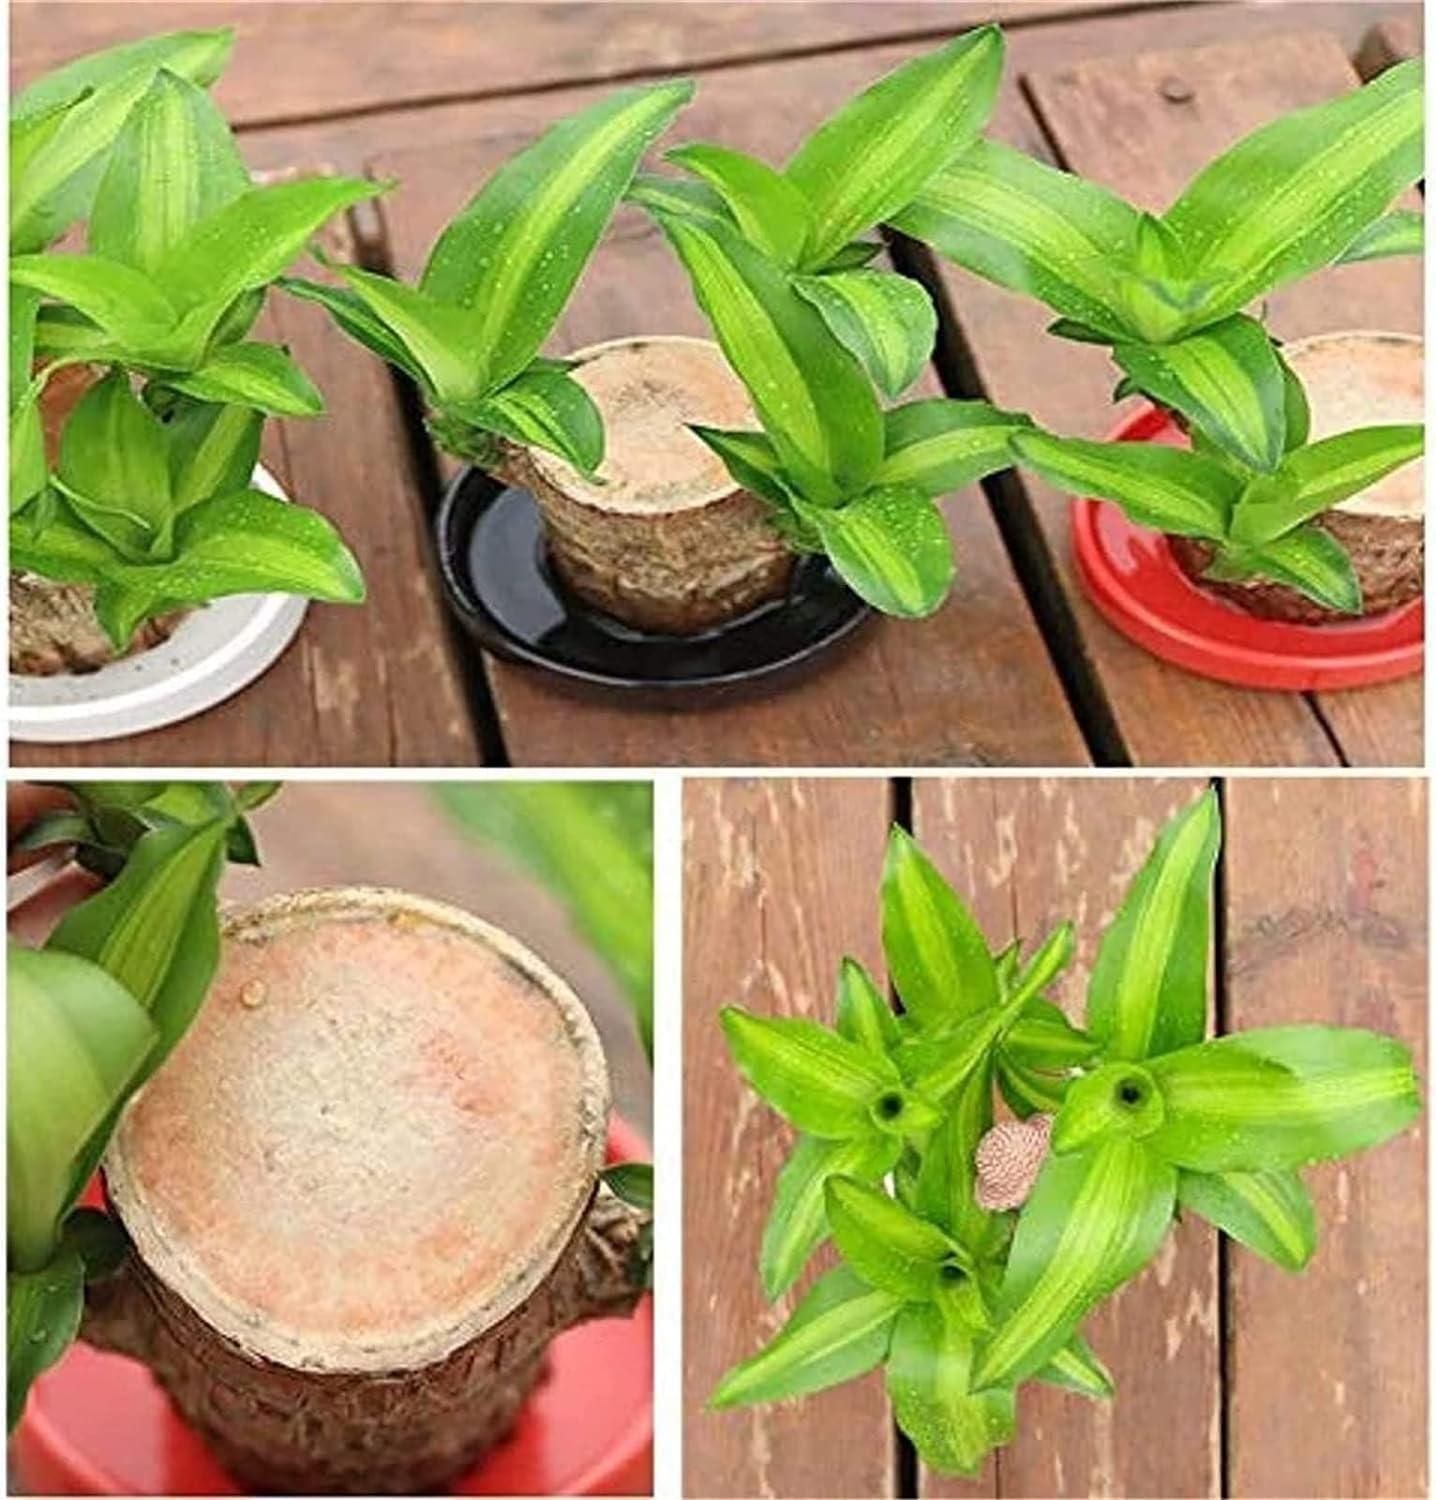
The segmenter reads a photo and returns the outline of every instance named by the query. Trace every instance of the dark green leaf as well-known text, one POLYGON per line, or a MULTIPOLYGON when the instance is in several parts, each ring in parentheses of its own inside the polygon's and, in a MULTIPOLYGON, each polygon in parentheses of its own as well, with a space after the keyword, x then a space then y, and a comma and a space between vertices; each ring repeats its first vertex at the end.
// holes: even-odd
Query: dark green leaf
POLYGON ((249 485, 258 460, 264 420, 263 413, 252 408, 186 400, 179 403, 165 424, 168 442, 172 505, 177 514, 204 500, 241 491, 249 485))
POLYGON ((352 289, 331 286, 298 277, 280 277, 277 283, 283 290, 303 300, 314 302, 326 309, 340 328, 353 339, 422 385, 425 380, 424 370, 400 335, 352 289))
POLYGON ((117 1271, 129 1253, 130 1241, 116 1218, 99 1210, 87 1207, 74 1209, 64 1221, 61 1238, 61 1254, 70 1249, 80 1256, 86 1282, 101 1280, 117 1271))
POLYGON ((858 498, 834 508, 813 506, 802 511, 803 517, 813 525, 834 568, 855 593, 882 612, 902 618, 922 618, 932 614, 945 601, 956 569, 946 522, 930 497, 914 485, 870 489, 858 498))
POLYGON ((312 416, 324 411, 323 398, 305 374, 284 349, 261 343, 234 343, 214 350, 196 370, 187 374, 164 377, 167 385, 197 400, 242 406, 275 415, 312 416))
POLYGON ((1284 1269, 1292 1271, 1302 1270, 1316 1251, 1318 1229, 1314 1207, 1300 1176, 1290 1169, 1253 1172, 1199 1173, 1184 1171, 1179 1175, 1178 1200, 1180 1208, 1197 1214, 1239 1242, 1284 1269))
POLYGON ((23 1413, 31 1385, 38 1376, 57 1362, 77 1336, 83 1309, 83 1267, 79 1255, 73 1249, 57 1255, 51 1263, 29 1274, 10 1271, 7 1278, 7 1429, 13 1432, 23 1413))
POLYGON ((495 431, 520 444, 538 447, 558 455, 586 475, 593 476, 604 457, 604 430, 599 411, 581 383, 563 371, 540 367, 523 371, 503 387, 487 396, 473 411, 474 420, 485 429, 495 431))
POLYGON ((937 329, 937 314, 925 290, 917 282, 890 272, 860 269, 794 277, 793 286, 819 311, 831 332, 861 363, 876 384, 888 397, 896 397, 916 380, 932 355, 937 329))
POLYGON ((885 412, 885 454, 874 481, 881 485, 914 485, 933 497, 947 494, 1012 464, 1010 440, 1014 432, 1032 429, 1031 419, 1022 414, 1002 411, 985 402, 936 399, 914 401, 885 412))
POLYGON ((975 1154, 982 1137, 993 1124, 991 1063, 979 1067, 948 1097, 943 1123, 932 1133, 923 1152, 912 1207, 924 1218, 946 1229, 961 1245, 978 1247, 987 1232, 990 1216, 976 1204, 975 1154))
POLYGON ((810 233, 812 217, 805 195, 781 174, 763 162, 741 152, 706 144, 696 144, 667 151, 664 158, 705 181, 719 196, 746 238, 779 265, 789 269, 797 265, 810 233))
POLYGON ((1208 577, 1263 577, 1295 589, 1329 609, 1351 614, 1361 613, 1362 593, 1351 559, 1339 542, 1316 524, 1307 524, 1259 547, 1223 549, 1207 572, 1208 577))
POLYGON ((1337 259, 1337 264, 1346 264, 1395 256, 1420 255, 1424 252, 1424 214, 1414 210, 1394 210, 1377 220, 1358 236, 1337 259))
POLYGON ((602 1179, 609 1189, 630 1206, 652 1211, 654 1203, 653 1167, 651 1163, 623 1163, 606 1169, 602 1174, 602 1179))
POLYGON ((935 1296, 943 1267, 951 1262, 951 1274, 965 1277, 966 1271, 955 1264, 957 1258, 967 1259, 944 1231, 917 1216, 881 1190, 848 1178, 830 1176, 825 1185, 827 1220, 842 1259, 867 1283, 904 1301, 923 1301, 935 1296))
POLYGON ((782 462, 770 438, 764 433, 739 430, 722 430, 689 423, 690 430, 722 460, 734 481, 745 489, 777 506, 786 508, 791 505, 793 497, 788 488, 782 462))

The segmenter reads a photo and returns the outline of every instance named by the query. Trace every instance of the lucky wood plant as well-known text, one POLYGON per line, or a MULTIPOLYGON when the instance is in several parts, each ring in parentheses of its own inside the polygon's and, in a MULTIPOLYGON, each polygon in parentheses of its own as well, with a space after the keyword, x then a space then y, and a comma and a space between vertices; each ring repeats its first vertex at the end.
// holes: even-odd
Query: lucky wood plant
POLYGON ((227 61, 232 35, 219 31, 172 34, 82 58, 18 94, 11 117, 10 464, 12 566, 55 583, 93 588, 93 609, 116 654, 125 651, 142 622, 230 594, 274 590, 339 602, 358 602, 364 591, 357 564, 331 525, 316 513, 255 488, 251 480, 266 416, 316 416, 323 399, 285 349, 248 337, 270 287, 330 216, 382 190, 369 181, 335 177, 254 183, 222 115, 204 90, 227 61), (76 366, 97 376, 65 418, 55 456, 46 452, 44 402, 49 383, 76 366), (83 253, 51 247, 81 220, 86 224, 83 253))
POLYGON ((221 783, 70 783, 75 806, 36 822, 20 847, 73 846, 81 863, 110 882, 68 913, 38 950, 9 942, 7 968, 7 1421, 13 1431, 35 1378, 58 1360, 78 1334, 87 1283, 111 1275, 127 1253, 125 1233, 107 1212, 77 1206, 99 1163, 125 1104, 167 1058, 199 1010, 218 964, 220 933, 216 891, 225 862, 258 863, 246 814, 274 796, 276 784, 254 783, 231 791, 221 783))
POLYGON ((1092 1311, 1152 1260, 1177 1216, 1191 1212, 1284 1269, 1299 1271, 1316 1251, 1316 1219, 1301 1171, 1385 1141, 1415 1121, 1421 1105, 1408 1047, 1374 1031, 1317 1025, 1262 1028, 1205 1039, 1212 882, 1221 831, 1217 796, 1209 791, 1167 824, 1100 942, 1079 1029, 1045 995, 1073 954, 1073 927, 1059 925, 1024 962, 1018 943, 992 953, 975 920, 905 831, 893 830, 881 888, 885 960, 904 1009, 898 1015, 858 963, 843 962, 834 1030, 807 1019, 759 1017, 731 1007, 721 1017, 732 1055, 747 1081, 801 1133, 777 1183, 759 1268, 770 1299, 790 1288, 816 1248, 831 1237, 843 1263, 814 1282, 777 1338, 725 1376, 711 1401, 721 1408, 805 1396, 882 1366, 897 1421, 933 1468, 970 1475, 1015 1432, 1015 1394, 1033 1379, 1101 1399, 1113 1395, 1112 1378, 1080 1333, 1092 1311), (1018 1119, 995 1125, 995 1090, 1018 1119))

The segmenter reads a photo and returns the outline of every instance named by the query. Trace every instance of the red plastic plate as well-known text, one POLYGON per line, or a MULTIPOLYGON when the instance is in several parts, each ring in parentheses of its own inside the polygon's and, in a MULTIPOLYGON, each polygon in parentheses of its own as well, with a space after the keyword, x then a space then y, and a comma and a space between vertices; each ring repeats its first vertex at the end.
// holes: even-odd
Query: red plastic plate
MULTIPOLYGON (((1091 599, 1110 624, 1155 655, 1201 675, 1246 687, 1291 691, 1342 689, 1385 682, 1422 672, 1424 659, 1424 601, 1418 600, 1386 615, 1313 627, 1258 619, 1198 588, 1179 568, 1163 535, 1133 525, 1115 504, 1094 500, 1077 500, 1070 511, 1078 573, 1091 599)), ((1146 405, 1121 424, 1111 438, 1182 445, 1184 437, 1163 411, 1146 405)))
MULTIPOLYGON (((577 1495, 650 1494, 652 1485, 652 1299, 647 1297, 631 1319, 608 1319, 585 1324, 559 1337, 552 1346, 549 1373, 526 1404, 513 1434, 448 1491, 460 1495, 577 1495)), ((234 1495, 242 1493, 179 1416, 142 1364, 78 1344, 34 1386, 14 1447, 19 1484, 30 1493, 76 1495, 234 1495)), ((646 1156, 647 1146, 632 1128, 615 1118, 610 1128, 609 1160, 618 1161, 646 1156)))

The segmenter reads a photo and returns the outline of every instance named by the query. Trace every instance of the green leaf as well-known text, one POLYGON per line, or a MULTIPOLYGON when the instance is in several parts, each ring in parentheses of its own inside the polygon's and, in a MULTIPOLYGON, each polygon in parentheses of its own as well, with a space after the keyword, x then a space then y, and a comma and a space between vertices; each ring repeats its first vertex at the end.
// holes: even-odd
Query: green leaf
POLYGON ((956 1263, 960 1253, 952 1240, 938 1227, 920 1218, 880 1190, 843 1177, 832 1176, 825 1183, 826 1211, 831 1234, 845 1262, 868 1284, 905 1301, 926 1301, 935 1295, 944 1266, 953 1277, 967 1278, 966 1270, 956 1263))
POLYGON ((234 30, 227 28, 180 31, 155 35, 82 56, 42 76, 17 94, 11 102, 11 120, 25 120, 76 100, 83 94, 138 71, 144 74, 162 68, 201 84, 213 84, 227 65, 234 43, 234 30))
POLYGON ((868 1133, 871 1125, 869 1110, 882 1094, 898 1090, 900 1079, 896 1066, 804 1018, 762 1018, 728 1005, 721 1012, 722 1025, 733 1057, 743 1075, 764 1099, 800 1129, 823 1138, 847 1138, 868 1133))
POLYGON ((199 223, 250 188, 250 177, 223 115, 201 87, 163 68, 130 110, 114 142, 89 215, 87 246, 92 252, 151 274, 199 223))
POLYGON ((1117 343, 1112 353, 1116 362, 1144 394, 1189 418, 1216 447, 1252 469, 1271 473, 1280 465, 1286 446, 1286 393, 1282 366, 1268 334, 1253 318, 1236 315, 1170 344, 1117 343))
POLYGON ((618 90, 551 127, 534 144, 508 160, 438 238, 425 267, 419 289, 431 299, 470 310, 473 356, 486 389, 504 384, 528 365, 553 327, 645 151, 693 95, 692 83, 677 82, 618 90))
POLYGON ((700 223, 733 229, 739 228, 723 200, 706 182, 673 178, 653 173, 639 172, 634 177, 624 196, 625 201, 658 213, 693 217, 700 223))
POLYGON ((992 1008, 968 1017, 950 1030, 937 1033, 932 1027, 901 1043, 893 1056, 905 1080, 935 1104, 943 1104, 953 1092, 964 1085, 982 1065, 998 1042, 1006 1019, 1001 1011, 992 1008))
POLYGON ((1098 442, 1034 432, 1013 434, 1011 444, 1017 460, 1057 487, 1077 496, 1096 496, 1117 503, 1134 523, 1173 534, 1212 538, 1224 538, 1230 514, 1240 494, 1243 482, 1217 461, 1183 450, 1145 442, 1098 442))
POLYGON ((762 432, 717 429, 690 423, 688 428, 722 460, 730 475, 737 484, 775 505, 786 509, 792 502, 781 458, 771 440, 762 432))
POLYGON ((946 1229, 961 1245, 980 1246, 992 1219, 988 1213, 977 1205, 975 1158, 980 1139, 993 1124, 992 1073, 990 1064, 978 1068, 949 1096, 943 1121, 932 1133, 923 1152, 912 1206, 922 1217, 946 1229))
POLYGON ((132 391, 128 374, 118 368, 85 392, 67 421, 61 439, 57 476, 84 521, 132 560, 143 561, 154 549, 168 546, 172 519, 168 444, 162 425, 132 391))
POLYGON ((1353 241, 1337 259, 1336 264, 1345 264, 1397 256, 1420 255, 1424 253, 1424 214, 1414 210, 1394 210, 1374 222, 1353 241))
POLYGON ((1075 951, 1075 930, 1071 921, 1063 921, 1049 934, 1003 998, 1004 1007, 1014 1011, 1021 1011, 1044 994, 1070 962, 1075 951))
POLYGON ((1077 176, 1046 165, 1023 152, 988 140, 979 140, 931 178, 911 206, 893 219, 894 226, 969 270, 1012 291, 1036 298, 1072 322, 1114 340, 1130 332, 1113 292, 1107 266, 1124 261, 1137 232, 1138 213, 1120 198, 1077 176))
POLYGON ((841 1266, 817 1280, 786 1325, 764 1349, 726 1374, 708 1403, 714 1409, 782 1400, 813 1393, 864 1375, 886 1357, 899 1301, 886 1293, 869 1288, 849 1269, 841 1266))
POLYGON ((592 476, 603 460, 605 439, 602 419, 591 397, 580 383, 564 371, 533 366, 484 399, 473 411, 474 421, 486 430, 496 431, 521 444, 538 447, 558 455, 586 475, 592 476))
POLYGON ((78 1252, 69 1249, 40 1269, 27 1274, 11 1270, 7 1276, 7 1427, 12 1434, 23 1414, 30 1388, 36 1378, 57 1362, 77 1336, 84 1306, 84 1271, 78 1252))
POLYGON ((794 277, 794 288, 819 311, 832 334, 857 358, 880 389, 889 397, 896 397, 917 379, 932 355, 937 331, 937 316, 929 295, 919 283, 894 273, 866 269, 794 277))
POLYGON ((1206 308, 1209 320, 1240 309, 1255 297, 1332 262, 1385 211, 1398 194, 1419 179, 1423 168, 1423 70, 1419 59, 1398 64, 1361 88, 1309 109, 1294 111, 1254 132, 1205 167, 1163 217, 1194 263, 1221 269, 1227 282, 1206 308))
POLYGON ((1002 1287, 997 1330, 980 1355, 972 1384, 978 1387, 1006 1384, 1043 1370, 1072 1337, 1092 1308, 1153 1258, 1171 1223, 1177 1174, 1138 1141, 1119 1137, 1087 1152, 1049 1157, 1020 1215, 1002 1287))
POLYGON ((1019 1019, 1007 1029, 1002 1043, 1004 1055, 1020 1066, 1043 1071, 1060 1071, 1088 1062, 1100 1049, 1100 1043, 1084 1031, 1074 1027, 1057 1007, 1045 1002, 1033 1001, 1028 1003, 1019 1019))
POLYGON ((11 942, 7 953, 7 1244, 10 1267, 24 1272, 43 1269, 56 1249, 61 1219, 73 1203, 71 1168, 90 1137, 132 1086, 156 1042, 156 1031, 141 1005, 107 972, 92 962, 63 953, 25 949, 11 942))
POLYGON ((129 266, 94 255, 35 254, 13 257, 9 265, 12 282, 68 304, 89 318, 118 344, 140 352, 157 346, 170 333, 177 315, 176 309, 158 283, 129 266))
POLYGON ((1055 1114, 1060 1108, 1065 1097, 1067 1082, 1065 1074, 1044 1072, 1024 1064, 1004 1052, 999 1054, 997 1069, 997 1081, 1004 1100, 1019 1118, 1026 1119, 1035 1113, 1055 1114))
POLYGON ((899 1038, 897 1020, 885 995, 881 993, 864 967, 851 957, 844 957, 841 964, 837 999, 836 1026, 839 1035, 879 1055, 885 1055, 895 1046, 899 1038))
POLYGON ((653 1178, 653 1168, 651 1163, 634 1163, 628 1162, 607 1168, 601 1175, 606 1185, 622 1200, 632 1206, 651 1211, 654 1205, 653 1178))
POLYGON ((829 1237, 824 1186, 830 1177, 841 1176, 865 1183, 874 1183, 892 1169, 902 1148, 898 1136, 876 1132, 844 1140, 825 1140, 812 1137, 800 1137, 777 1179, 770 1213, 763 1234, 759 1268, 765 1295, 773 1301, 794 1284, 814 1250, 829 1237))
POLYGON ((1392 424, 1352 430, 1300 447, 1286 455, 1277 476, 1278 484, 1264 489, 1259 482, 1248 487, 1234 510, 1231 527, 1232 540, 1245 545, 1258 546, 1274 540, 1336 504, 1366 490, 1389 473, 1420 456, 1424 450, 1424 428, 1419 424, 1392 424))
POLYGON ((1166 824, 1101 941, 1089 984, 1085 1029, 1104 1044, 1107 1057, 1137 1061, 1192 1044, 1204 1035, 1212 879, 1220 841, 1220 809, 1214 792, 1209 790, 1166 824))
POLYGON ((1277 353, 1283 376, 1286 413, 1286 448, 1289 452, 1308 443, 1311 416, 1309 403, 1304 388, 1279 349, 1277 353))
POLYGON ((880 241, 856 240, 842 247, 831 256, 817 270, 824 273, 846 271, 860 268, 867 265, 883 252, 884 246, 880 241))
POLYGON ((887 965, 905 1007, 923 1029, 950 1026, 995 1005, 999 999, 996 971, 980 927, 941 875, 904 830, 895 826, 890 833, 882 881, 882 936, 887 965))
POLYGON ((9 481, 10 511, 12 515, 25 506, 46 487, 49 477, 42 420, 37 397, 31 397, 12 409, 9 421, 9 481))
POLYGON ((46 947, 96 963, 114 978, 145 1008, 157 1033, 157 1043, 148 1056, 140 1081, 149 1076, 184 1034, 204 998, 218 962, 219 936, 216 889, 223 866, 229 818, 219 817, 194 825, 174 825, 151 830, 138 841, 117 879, 66 914, 46 947))
POLYGON ((426 378, 423 368, 401 336, 355 291, 327 285, 298 277, 280 277, 277 283, 283 290, 300 299, 316 303, 326 309, 342 331, 366 348, 403 372, 421 386, 426 378))
POLYGON ((873 481, 880 485, 916 486, 932 497, 947 494, 1012 464, 1010 440, 1014 432, 1032 429, 1031 419, 1022 414, 1005 412, 980 401, 961 401, 938 398, 914 401, 885 412, 885 454, 873 481))
POLYGON ((936 171, 979 135, 993 107, 1002 70, 1003 40, 995 25, 975 29, 891 72, 850 101, 809 136, 786 167, 784 176, 805 195, 814 219, 803 259, 804 270, 819 267, 857 235, 888 219, 910 203, 936 171))
POLYGON ((261 343, 237 343, 217 348, 192 373, 164 377, 164 384, 197 400, 243 406, 274 415, 313 416, 324 411, 323 398, 299 366, 284 349, 261 343))
POLYGON ((1095 1399, 1108 1400, 1115 1394, 1115 1386, 1108 1369, 1080 1336, 1075 1336, 1069 1344, 1054 1355, 1051 1362, 1032 1377, 1041 1382, 1095 1399))
POLYGON ((659 212, 656 217, 686 269, 698 300, 730 365, 748 390, 764 428, 788 468, 793 485, 806 499, 825 505, 861 492, 879 464, 882 446, 882 421, 876 398, 858 363, 832 335, 816 310, 795 291, 788 276, 734 232, 659 212))
POLYGON ((694 174, 715 190, 743 234, 759 249, 783 269, 797 266, 811 229, 812 215, 802 191, 765 163, 743 153, 718 146, 698 143, 665 152, 665 159, 694 174))
POLYGON ((1161 1127, 1164 1117, 1164 1098, 1148 1071, 1129 1062, 1109 1063, 1070 1081, 1052 1129, 1051 1148, 1055 1154, 1066 1155, 1117 1138, 1146 1139, 1161 1127))
POLYGON ((1301 1271, 1315 1253, 1318 1235, 1316 1215, 1311 1199, 1299 1175, 1290 1169, 1251 1172, 1199 1173, 1184 1171, 1179 1175, 1178 1200, 1180 1208, 1197 1214, 1250 1249, 1287 1271, 1301 1271))
POLYGON ((177 513, 213 496, 230 494, 248 487, 258 460, 264 420, 263 413, 248 407, 182 401, 166 422, 172 504, 177 513))
POLYGON ((1236 568, 1226 576, 1264 577, 1297 590, 1327 608, 1354 615, 1362 611, 1362 593, 1350 557, 1336 539, 1313 522, 1259 547, 1223 550, 1206 576, 1221 577, 1223 568, 1236 568))
POLYGON ((972 1476, 978 1472, 989 1450, 1008 1441, 1016 1431, 1015 1400, 1012 1390, 973 1391, 970 1387, 973 1347, 970 1335, 952 1325, 934 1305, 904 1307, 894 1327, 886 1374, 887 1390, 897 1420, 925 1463, 942 1473, 972 1476))
POLYGON ((1403 1131, 1420 1113, 1420 1097, 1408 1048, 1392 1038, 1360 1029, 1295 1025, 1233 1034, 1153 1060, 1148 1066, 1164 1098, 1165 1121, 1146 1143, 1172 1163, 1200 1172, 1255 1171, 1300 1167, 1315 1161, 1335 1159, 1380 1143, 1403 1131))
POLYGON ((861 598, 884 613, 903 618, 923 618, 933 613, 946 600, 955 572, 951 541, 944 519, 931 498, 914 485, 870 489, 860 497, 835 508, 811 507, 801 512, 817 531, 824 549, 837 572, 861 598))

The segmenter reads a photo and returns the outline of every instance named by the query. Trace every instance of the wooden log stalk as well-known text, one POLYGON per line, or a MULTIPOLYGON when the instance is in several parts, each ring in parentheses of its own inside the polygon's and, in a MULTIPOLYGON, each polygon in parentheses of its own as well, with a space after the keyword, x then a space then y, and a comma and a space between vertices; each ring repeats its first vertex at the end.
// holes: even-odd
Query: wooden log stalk
POLYGON ((133 1245, 121 1273, 91 1287, 83 1336, 147 1362, 182 1414, 242 1483, 262 1493, 410 1493, 442 1487, 505 1435, 543 1369, 550 1340, 583 1319, 628 1314, 642 1295, 633 1250, 644 1219, 601 1186, 610 1095, 601 1047, 585 1009, 564 982, 513 938, 462 911, 390 890, 349 888, 278 896, 224 918, 220 970, 203 1010, 175 1052, 127 1108, 103 1164, 109 1198, 133 1245))
MULTIPOLYGON (((1408 334, 1353 332, 1324 335, 1290 343, 1282 352, 1305 389, 1311 412, 1310 441, 1316 441, 1360 426, 1423 421, 1423 339, 1408 334)), ((1349 553, 1361 589, 1364 616, 1380 615, 1420 597, 1424 580, 1424 463, 1419 458, 1317 517, 1314 523, 1331 534, 1349 553)), ((1213 557, 1213 548, 1192 538, 1169 538, 1175 561, 1197 585, 1255 616, 1294 623, 1321 624, 1351 618, 1312 601, 1295 589, 1263 581, 1215 582, 1201 576, 1213 557)))
POLYGON ((600 410, 606 433, 606 453, 595 484, 556 456, 536 449, 513 450, 507 472, 531 490, 542 512, 551 564, 565 585, 581 600, 636 628, 680 634, 696 634, 738 617, 786 592, 795 556, 770 522, 767 503, 735 484, 718 457, 687 429, 690 422, 722 428, 757 428, 746 392, 711 341, 674 336, 621 339, 595 345, 572 355, 573 373, 600 410))

